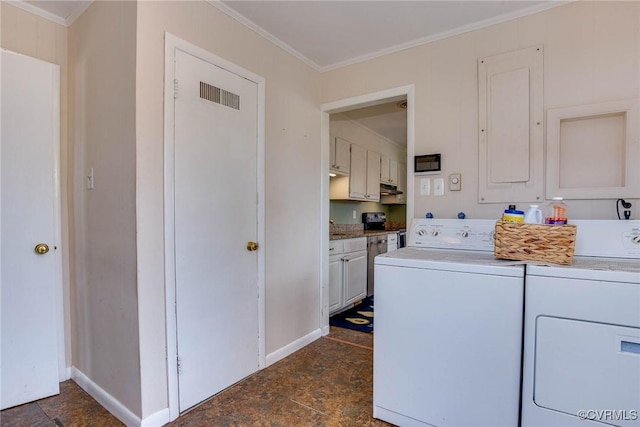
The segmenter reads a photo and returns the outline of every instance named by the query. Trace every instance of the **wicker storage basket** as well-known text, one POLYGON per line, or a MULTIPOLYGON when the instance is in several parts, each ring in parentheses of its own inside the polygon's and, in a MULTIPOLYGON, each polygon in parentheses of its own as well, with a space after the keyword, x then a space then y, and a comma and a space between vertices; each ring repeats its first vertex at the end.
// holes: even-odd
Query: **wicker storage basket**
POLYGON ((565 265, 572 264, 575 246, 577 227, 573 225, 549 225, 516 223, 501 221, 497 221, 495 228, 495 239, 494 254, 496 258, 514 260, 526 260, 546 262, 565 265))

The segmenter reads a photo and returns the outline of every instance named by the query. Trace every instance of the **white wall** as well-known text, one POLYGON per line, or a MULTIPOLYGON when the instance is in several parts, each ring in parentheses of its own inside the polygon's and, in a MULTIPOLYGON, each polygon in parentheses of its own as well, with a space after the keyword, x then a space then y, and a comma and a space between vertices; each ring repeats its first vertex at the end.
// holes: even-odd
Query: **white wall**
MULTIPOLYGON (((462 192, 448 192, 442 197, 415 195, 415 216, 423 217, 426 211, 433 211, 436 216, 454 218, 457 212, 464 210, 471 218, 498 218, 506 204, 477 204, 478 154, 478 97, 477 58, 515 50, 540 44, 544 45, 544 109, 614 100, 640 96, 640 2, 575 2, 554 9, 435 42, 322 74, 324 103, 399 86, 415 83, 416 154, 439 152, 443 155, 443 178, 454 172, 462 172, 462 192)), ((616 219, 615 200, 570 200, 571 218, 616 219)), ((640 216, 640 200, 633 200, 636 218, 640 216)))
POLYGON ((169 32, 265 78, 266 84, 266 242, 259 242, 266 252, 266 355, 272 353, 319 328, 319 218, 321 206, 320 193, 320 78, 317 72, 205 2, 138 2, 137 75, 136 90, 138 257, 138 281, 143 418, 167 406, 164 299, 163 218, 163 139, 164 31, 169 32))
POLYGON ((136 2, 104 2, 100 1, 92 4, 69 28, 70 125, 76 163, 75 176, 77 274, 73 366, 136 415, 141 415, 141 402, 136 265, 136 209, 135 200, 136 161, 135 106, 136 2), (88 190, 85 185, 85 173, 90 168, 94 168, 94 189, 88 190))
MULTIPOLYGON (((71 311, 70 288, 73 281, 73 272, 69 267, 73 262, 73 252, 70 248, 73 242, 73 231, 70 225, 73 221, 72 202, 72 175, 70 171, 73 164, 72 148, 68 136, 68 68, 67 64, 68 52, 67 44, 68 32, 66 27, 52 22, 15 7, 5 2, 0 2, 0 9, 2 13, 0 29, 1 41, 1 46, 6 49, 46 61, 60 66, 60 167, 62 230, 62 248, 64 301, 67 316, 71 311)), ((71 347, 71 321, 68 315, 65 319, 66 359, 67 366, 71 365, 72 352, 71 347)))

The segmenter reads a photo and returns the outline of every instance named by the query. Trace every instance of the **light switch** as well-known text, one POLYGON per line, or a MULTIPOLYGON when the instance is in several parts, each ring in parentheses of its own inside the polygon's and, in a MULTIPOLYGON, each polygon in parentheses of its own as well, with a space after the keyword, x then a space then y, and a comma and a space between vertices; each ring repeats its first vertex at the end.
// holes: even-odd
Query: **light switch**
POLYGON ((443 196, 444 194, 444 179, 442 178, 438 178, 434 179, 434 195, 437 196, 443 196))
POLYGON ((426 196, 430 195, 430 178, 421 178, 420 181, 420 195, 426 196))
POLYGON ((452 191, 460 191, 461 189, 461 175, 460 173, 457 173, 449 175, 449 190, 452 191))

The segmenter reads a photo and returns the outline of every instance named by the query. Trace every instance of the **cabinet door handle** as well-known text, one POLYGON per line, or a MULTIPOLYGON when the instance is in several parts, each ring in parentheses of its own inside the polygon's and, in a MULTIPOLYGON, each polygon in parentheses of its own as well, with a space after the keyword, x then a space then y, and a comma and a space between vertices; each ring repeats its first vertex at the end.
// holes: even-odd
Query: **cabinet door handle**
POLYGON ((336 248, 329 248, 329 251, 332 251, 336 248))
POLYGON ((343 262, 347 262, 348 264, 349 260, 350 259, 343 258, 342 260, 343 262))

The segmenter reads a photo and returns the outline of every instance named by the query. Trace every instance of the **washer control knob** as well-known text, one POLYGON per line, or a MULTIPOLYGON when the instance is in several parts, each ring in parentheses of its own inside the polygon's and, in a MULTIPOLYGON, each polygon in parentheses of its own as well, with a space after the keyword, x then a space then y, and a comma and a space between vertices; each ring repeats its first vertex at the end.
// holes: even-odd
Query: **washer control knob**
POLYGON ((437 237, 439 235, 439 231, 438 230, 434 230, 431 232, 432 236, 437 237))
POLYGON ((467 238, 469 236, 469 232, 467 231, 463 231, 462 230, 461 235, 463 238, 467 238))
POLYGON ((631 240, 633 244, 640 244, 640 235, 636 235, 638 236, 634 236, 631 240))
POLYGON ((421 230, 418 230, 417 234, 420 236, 424 236, 426 233, 427 232, 423 229, 419 229, 421 230))

